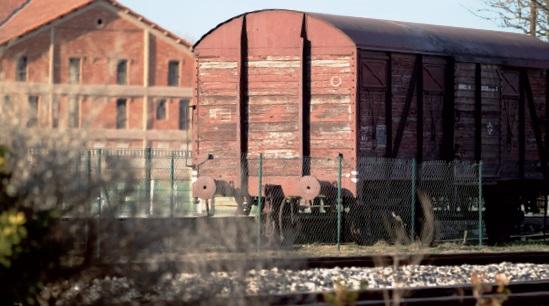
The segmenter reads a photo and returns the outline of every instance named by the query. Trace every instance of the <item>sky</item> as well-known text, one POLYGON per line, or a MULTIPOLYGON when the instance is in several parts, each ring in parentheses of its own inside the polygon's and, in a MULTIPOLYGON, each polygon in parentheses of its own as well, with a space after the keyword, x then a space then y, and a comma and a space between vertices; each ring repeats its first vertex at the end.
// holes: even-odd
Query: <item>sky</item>
POLYGON ((201 36, 218 24, 232 17, 248 11, 270 8, 280 8, 340 15, 355 16, 443 25, 495 30, 510 30, 500 28, 497 23, 480 18, 472 12, 482 8, 482 0, 192 0, 118 0, 123 4, 172 32, 192 42, 196 42, 201 36))

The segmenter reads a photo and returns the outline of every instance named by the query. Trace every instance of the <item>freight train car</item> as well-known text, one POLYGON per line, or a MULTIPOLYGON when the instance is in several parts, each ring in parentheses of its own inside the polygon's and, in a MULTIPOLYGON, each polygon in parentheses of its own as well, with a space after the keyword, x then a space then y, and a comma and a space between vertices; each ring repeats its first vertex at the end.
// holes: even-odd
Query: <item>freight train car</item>
MULTIPOLYGON (((259 194, 256 175, 257 165, 245 157, 265 154, 265 185, 276 190, 286 198, 311 199, 320 194, 324 181, 332 181, 336 163, 308 158, 343 154, 345 161, 344 174, 358 174, 358 180, 351 175, 344 176, 342 184, 350 202, 360 209, 360 158, 367 157, 414 158, 420 163, 431 160, 462 160, 485 163, 483 176, 488 233, 493 242, 509 237, 511 225, 521 205, 547 192, 546 184, 549 135, 549 73, 549 44, 524 35, 509 33, 282 10, 264 10, 242 14, 222 23, 202 37, 194 47, 196 58, 196 80, 193 119, 193 159, 199 174, 192 190, 197 198, 209 199, 217 195, 234 196, 244 207, 259 194)), ((281 200, 271 199, 269 205, 277 206, 281 200)))

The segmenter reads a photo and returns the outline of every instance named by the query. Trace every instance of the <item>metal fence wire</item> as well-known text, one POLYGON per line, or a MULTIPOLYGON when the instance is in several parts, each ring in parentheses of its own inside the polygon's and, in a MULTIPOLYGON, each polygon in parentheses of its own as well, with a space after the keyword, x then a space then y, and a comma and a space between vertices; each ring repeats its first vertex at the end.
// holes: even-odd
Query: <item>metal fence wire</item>
POLYGON ((434 242, 453 241, 482 243, 484 235, 482 195, 481 165, 459 161, 429 161, 419 164, 414 160, 375 158, 360 158, 357 162, 337 156, 332 158, 280 159, 261 156, 257 158, 247 158, 251 176, 257 175, 258 179, 254 181, 263 192, 258 198, 255 212, 258 222, 258 247, 273 243, 291 244, 326 243, 340 244, 346 242, 369 244, 381 241, 396 243, 422 242, 428 244, 434 242), (312 186, 312 197, 308 197, 302 181, 311 175, 321 186, 312 186), (284 175, 296 175, 294 179, 280 179, 284 175))
POLYGON ((338 163, 342 161, 339 157, 327 158, 284 159, 259 156, 255 158, 248 156, 250 182, 256 186, 249 186, 257 197, 256 204, 251 213, 257 217, 259 227, 258 231, 261 241, 257 241, 259 247, 270 244, 281 244, 285 245, 313 243, 329 243, 334 244, 341 240, 341 219, 342 208, 337 205, 341 192, 341 185, 338 181, 338 163), (263 190, 259 194, 257 190, 263 190))
MULTIPOLYGON (((484 237, 482 194, 482 165, 458 161, 428 161, 417 164, 415 160, 362 157, 357 160, 339 155, 320 157, 297 158, 267 151, 250 153, 244 155, 230 154, 210 158, 192 167, 189 153, 182 151, 152 150, 117 150, 96 149, 83 152, 76 165, 77 180, 85 180, 91 177, 112 176, 118 171, 131 173, 132 180, 115 181, 100 191, 95 202, 87 203, 86 213, 77 215, 96 221, 97 235, 103 241, 120 240, 115 232, 100 233, 100 223, 107 218, 122 220, 124 225, 142 228, 145 234, 147 226, 162 227, 167 225, 175 238, 180 228, 185 228, 185 245, 206 245, 209 240, 198 238, 196 243, 190 243, 189 237, 194 237, 193 229, 203 228, 218 222, 225 233, 231 222, 244 224, 234 231, 251 247, 260 249, 301 244, 323 243, 339 247, 344 243, 372 244, 381 241, 404 244, 419 241, 426 243, 450 241, 481 243, 484 237), (217 190, 214 197, 208 200, 193 198, 191 188, 194 175, 215 177, 217 190)), ((33 157, 40 158, 40 151, 32 151, 33 157)), ((170 251, 178 248, 170 241, 170 251)))
POLYGON ((360 158, 358 164, 357 200, 356 211, 350 211, 348 215, 355 230, 352 239, 360 243, 373 243, 379 240, 394 242, 402 242, 415 236, 415 208, 416 204, 415 191, 417 185, 416 172, 416 163, 412 160, 397 160, 373 158, 360 158))
MULTIPOLYGON (((79 175, 77 179, 85 180, 94 177, 121 177, 118 181, 114 180, 110 185, 103 187, 94 204, 90 203, 83 216, 99 216, 121 218, 168 217, 187 216, 197 214, 196 208, 192 201, 191 188, 191 176, 192 170, 190 156, 186 151, 177 151, 142 149, 91 149, 80 153, 80 157, 75 166, 79 175), (116 175, 116 171, 127 172, 127 176, 121 175, 116 175)), ((40 155, 39 151, 30 153, 40 155)))
POLYGON ((425 230, 433 232, 433 240, 437 241, 478 239, 484 231, 482 221, 482 215, 483 205, 482 201, 481 170, 482 164, 474 164, 457 161, 448 163, 437 161, 422 163, 419 169, 417 192, 420 196, 420 214, 426 222, 430 217, 433 221, 433 230, 426 227, 430 225, 424 221, 425 230), (432 213, 431 217, 425 215, 432 213))

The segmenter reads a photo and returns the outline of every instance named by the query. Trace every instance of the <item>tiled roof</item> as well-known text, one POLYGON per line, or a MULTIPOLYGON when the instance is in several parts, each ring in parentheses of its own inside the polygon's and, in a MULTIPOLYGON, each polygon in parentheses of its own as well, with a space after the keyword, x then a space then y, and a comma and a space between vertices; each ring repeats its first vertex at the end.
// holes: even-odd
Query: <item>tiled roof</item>
MULTIPOLYGON (((165 35, 173 39, 180 44, 190 47, 192 44, 172 33, 162 28, 114 0, 30 0, 30 2, 8 19, 4 24, 0 24, 0 46, 12 40, 38 29, 43 26, 75 11, 83 8, 95 2, 103 1, 112 5, 152 27, 157 29, 165 35)), ((17 2, 17 0, 0 0, 1 1, 8 1, 17 2)))
POLYGON ((28 0, 4 0, 0 1, 0 26, 5 22, 18 10, 28 2, 30 1, 28 0))

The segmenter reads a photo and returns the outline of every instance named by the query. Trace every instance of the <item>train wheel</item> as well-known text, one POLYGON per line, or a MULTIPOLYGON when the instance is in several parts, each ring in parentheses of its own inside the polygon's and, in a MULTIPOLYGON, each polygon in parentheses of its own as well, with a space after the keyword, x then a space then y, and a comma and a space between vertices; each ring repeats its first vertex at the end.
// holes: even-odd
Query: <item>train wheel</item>
POLYGON ((292 246, 297 239, 301 232, 302 226, 299 216, 299 201, 294 199, 285 199, 281 204, 278 214, 278 231, 281 245, 286 246, 292 246))

